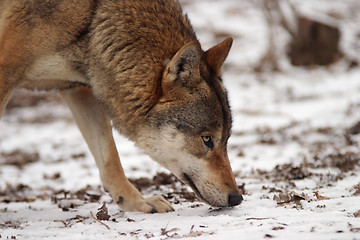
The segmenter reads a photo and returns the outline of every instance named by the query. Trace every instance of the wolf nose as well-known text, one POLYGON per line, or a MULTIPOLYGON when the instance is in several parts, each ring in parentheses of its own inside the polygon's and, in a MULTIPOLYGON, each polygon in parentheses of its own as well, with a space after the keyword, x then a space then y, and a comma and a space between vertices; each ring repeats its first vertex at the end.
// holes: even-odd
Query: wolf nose
POLYGON ((238 194, 234 195, 229 195, 228 198, 228 205, 231 206, 235 206, 240 204, 243 200, 243 198, 241 194, 238 194))

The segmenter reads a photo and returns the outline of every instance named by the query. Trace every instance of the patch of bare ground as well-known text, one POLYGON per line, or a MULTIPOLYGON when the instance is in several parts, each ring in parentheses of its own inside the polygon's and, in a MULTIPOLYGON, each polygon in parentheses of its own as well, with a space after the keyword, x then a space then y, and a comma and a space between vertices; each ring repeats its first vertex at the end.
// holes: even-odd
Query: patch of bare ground
POLYGON ((288 164, 281 166, 277 166, 273 171, 283 178, 287 175, 289 176, 285 179, 302 179, 309 176, 308 169, 315 168, 336 168, 343 172, 347 172, 355 170, 360 166, 360 151, 358 147, 359 143, 356 137, 360 132, 360 123, 357 123, 353 126, 341 129, 332 127, 314 128, 307 126, 303 126, 299 123, 294 122, 286 126, 276 129, 266 128, 258 128, 256 131, 257 139, 256 144, 275 145, 282 145, 292 143, 298 144, 302 148, 304 149, 304 164, 297 167, 292 166, 292 164, 288 164), (304 130, 297 130, 301 128, 304 130))
POLYGON ((152 178, 152 179, 148 178, 130 179, 130 181, 139 191, 143 192, 149 190, 159 190, 161 186, 165 186, 168 191, 163 197, 172 202, 176 204, 181 201, 194 202, 196 199, 194 192, 189 192, 187 187, 172 174, 163 173, 159 173, 152 178))
POLYGON ((42 198, 32 193, 32 189, 28 186, 23 184, 19 184, 14 186, 7 183, 5 188, 0 190, 0 203, 22 202, 34 202, 37 198, 40 199, 42 198))
MULTIPOLYGON (((264 185, 262 190, 273 194, 273 199, 279 206, 290 205, 298 209, 302 209, 302 201, 313 201, 328 200, 329 198, 320 194, 318 190, 325 186, 332 186, 341 180, 349 176, 357 175, 360 168, 360 158, 359 139, 356 135, 360 134, 360 123, 357 123, 350 127, 338 128, 331 127, 315 128, 308 126, 304 126, 304 123, 293 123, 277 129, 267 128, 260 128, 255 131, 256 139, 256 144, 276 146, 290 144, 297 144, 300 148, 304 149, 303 153, 298 156, 298 164, 291 163, 280 164, 268 171, 257 169, 252 173, 255 177, 274 184, 274 187, 264 185), (310 180, 317 186, 313 190, 307 189, 307 194, 303 193, 297 186, 297 181, 310 180), (310 195, 308 190, 313 191, 310 195)), ((359 195, 359 184, 349 190, 352 195, 359 195)), ((318 208, 325 208, 326 204, 319 204, 318 208)), ((357 212, 353 215, 358 217, 359 213, 357 212)), ((240 151, 244 154, 244 150, 240 151)))
POLYGON ((25 165, 37 162, 40 160, 40 156, 38 152, 25 152, 20 150, 16 150, 8 153, 0 153, 0 166, 3 165, 10 165, 15 166, 21 169, 22 169, 25 165))
MULTIPOLYGON (((71 191, 63 189, 61 190, 56 190, 49 187, 38 189, 32 189, 30 186, 22 184, 14 185, 7 184, 5 188, 0 190, 0 202, 4 203, 19 202, 33 202, 37 199, 43 199, 41 200, 49 199, 60 208, 64 211, 69 211, 76 208, 81 205, 91 202, 99 202, 102 195, 106 194, 100 187, 88 186, 75 191, 71 191)), ((131 181, 140 192, 159 190, 164 187, 169 191, 163 196, 167 199, 175 204, 186 201, 187 202, 194 202, 196 198, 194 193, 192 192, 174 176, 171 174, 159 173, 152 178, 153 179, 147 178, 131 179, 131 181)), ((51 180, 56 180, 62 177, 59 173, 50 176, 44 175, 44 179, 51 180)))

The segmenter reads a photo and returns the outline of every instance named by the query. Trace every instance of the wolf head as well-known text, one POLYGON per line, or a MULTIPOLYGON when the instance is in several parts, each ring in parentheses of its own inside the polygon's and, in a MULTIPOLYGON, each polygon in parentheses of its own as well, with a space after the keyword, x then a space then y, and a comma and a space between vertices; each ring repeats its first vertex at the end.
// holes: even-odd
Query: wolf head
POLYGON ((141 135, 142 139, 138 142, 152 158, 168 169, 182 181, 191 187, 199 198, 212 206, 221 207, 226 207, 240 204, 242 200, 229 163, 227 152, 227 142, 230 135, 232 119, 226 93, 220 77, 220 69, 227 56, 232 44, 232 39, 228 39, 204 53, 197 41, 191 42, 182 47, 168 63, 164 71, 161 85, 162 91, 160 101, 148 114, 148 126, 141 135))

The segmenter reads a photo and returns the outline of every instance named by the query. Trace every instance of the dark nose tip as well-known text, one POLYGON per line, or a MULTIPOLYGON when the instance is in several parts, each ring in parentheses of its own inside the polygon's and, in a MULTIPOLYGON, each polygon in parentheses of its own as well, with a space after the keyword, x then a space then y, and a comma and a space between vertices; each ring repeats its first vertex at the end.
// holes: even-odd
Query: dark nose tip
POLYGON ((243 198, 241 194, 237 194, 233 195, 229 195, 228 198, 228 205, 231 206, 235 206, 240 204, 243 200, 243 198))

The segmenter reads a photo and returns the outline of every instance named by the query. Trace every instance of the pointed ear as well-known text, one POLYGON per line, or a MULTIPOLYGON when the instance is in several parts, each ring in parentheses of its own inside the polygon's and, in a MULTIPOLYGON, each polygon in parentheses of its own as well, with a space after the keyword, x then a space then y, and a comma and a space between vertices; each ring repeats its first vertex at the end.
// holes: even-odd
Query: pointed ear
POLYGON ((196 85, 199 80, 200 71, 199 68, 201 57, 203 53, 201 49, 200 45, 198 41, 193 41, 185 45, 178 51, 167 65, 164 73, 163 80, 163 91, 169 90, 169 88, 180 87, 191 87, 196 85))
POLYGON ((221 67, 227 57, 233 42, 233 38, 228 38, 219 44, 213 47, 204 53, 204 59, 206 63, 210 66, 217 76, 221 76, 221 67))

